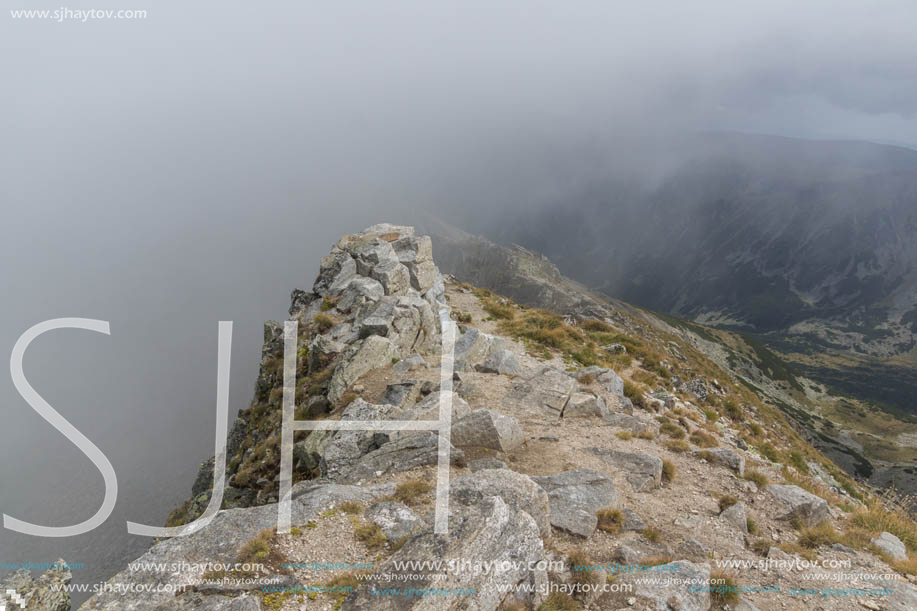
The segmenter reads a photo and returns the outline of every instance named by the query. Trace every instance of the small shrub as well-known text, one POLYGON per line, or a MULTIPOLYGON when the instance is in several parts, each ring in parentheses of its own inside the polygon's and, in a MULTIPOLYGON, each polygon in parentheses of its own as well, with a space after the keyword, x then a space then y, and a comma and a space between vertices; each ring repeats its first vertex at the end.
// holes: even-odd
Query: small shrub
POLYGON ((670 421, 666 421, 660 425, 660 433, 667 435, 677 440, 684 439, 686 435, 684 429, 670 421))
POLYGON ((772 462, 779 462, 779 454, 777 450, 772 445, 768 443, 763 443, 758 448, 759 453, 768 460, 772 462))
POLYGON ((718 499, 718 503, 720 512, 721 512, 738 503, 738 499, 733 496, 729 495, 721 495, 718 499))
POLYGON ((719 419, 719 414, 715 411, 713 409, 704 407, 702 410, 708 422, 714 423, 719 419))
POLYGON ((362 514, 364 510, 364 506, 362 504, 352 501, 345 501, 337 506, 338 510, 344 513, 352 515, 357 515, 362 514))
POLYGON ((633 439, 633 432, 626 430, 616 432, 616 438, 626 441, 633 439))
POLYGON ((699 447, 704 448, 716 447, 719 445, 715 437, 709 434, 699 430, 695 430, 690 437, 691 442, 699 447))
POLYGON ((766 475, 765 475, 759 471, 752 469, 746 469, 744 473, 743 478, 756 484, 760 488, 768 485, 769 481, 766 475))
POLYGON ((386 543, 386 537, 382 530, 377 524, 365 523, 357 526, 354 531, 355 538, 371 549, 375 549, 380 547, 386 543))
POLYGON ((766 556, 772 545, 771 541, 764 539, 756 539, 749 547, 756 553, 763 556, 766 556))
POLYGON ((639 438, 645 440, 653 440, 655 439, 655 435, 650 431, 646 430, 641 432, 636 436, 639 438))
POLYGON ((274 532, 269 529, 265 529, 242 546, 238 553, 237 562, 242 563, 257 563, 263 561, 270 553, 271 549, 270 544, 274 536, 274 532))
POLYGON ((671 461, 667 460, 663 460, 662 473, 662 481, 665 483, 670 483, 674 481, 676 476, 676 466, 671 461))
POLYGON ((673 440, 666 443, 664 447, 673 452, 678 453, 684 453, 689 451, 690 447, 688 443, 682 440, 673 440))
POLYGON ((568 560, 573 582, 584 586, 598 582, 598 573, 584 568, 593 565, 593 561, 583 549, 575 549, 569 553, 568 560))
POLYGON ((711 598, 715 607, 731 606, 738 602, 740 598, 740 594, 738 586, 733 577, 722 571, 713 570, 710 577, 712 583, 717 584, 711 586, 711 598))
POLYGON ((456 312, 455 318, 458 322, 467 324, 472 322, 472 315, 468 313, 460 312, 456 312))
POLYGON ((333 309, 337 304, 338 299, 326 296, 322 299, 321 310, 322 312, 326 312, 333 309))
POLYGON ((555 591, 550 594, 542 604, 538 607, 538 611, 576 611, 580 608, 578 603, 566 593, 555 591))
POLYGON ((756 535, 759 531, 757 524, 751 517, 747 517, 746 522, 746 526, 749 534, 756 535))
POLYGON ((647 409, 647 405, 643 393, 637 385, 632 382, 625 380, 624 383, 624 394, 634 405, 643 409, 647 409))
POLYGON ((789 455, 789 460, 792 465, 799 471, 804 474, 808 475, 810 473, 809 468, 802 454, 796 451, 792 451, 789 455))
POLYGON ((723 407, 726 414, 731 419, 738 422, 744 420, 744 415, 738 404, 733 399, 726 399, 723 403, 723 407))
POLYGON ((326 314, 317 314, 313 319, 313 325, 315 329, 318 333, 323 333, 329 330, 334 326, 334 322, 332 318, 326 314))
POLYGON ((411 480, 400 484, 399 484, 391 498, 394 500, 410 505, 419 503, 425 495, 426 495, 432 490, 432 486, 420 480, 411 480))
POLYGON ((802 546, 809 549, 814 549, 818 547, 835 543, 841 542, 839 533, 828 523, 823 523, 814 527, 801 529, 799 534, 798 543, 802 546))
POLYGON ((598 521, 598 529, 609 534, 616 534, 621 528, 623 520, 623 515, 621 511, 616 509, 605 509, 597 512, 596 514, 598 521))
POLYGON ((659 542, 661 539, 661 532, 655 527, 647 527, 642 533, 645 538, 649 541, 655 543, 659 542))
POLYGON ((748 425, 749 430, 754 437, 760 437, 763 433, 763 429, 758 423, 754 422, 749 422, 748 425))

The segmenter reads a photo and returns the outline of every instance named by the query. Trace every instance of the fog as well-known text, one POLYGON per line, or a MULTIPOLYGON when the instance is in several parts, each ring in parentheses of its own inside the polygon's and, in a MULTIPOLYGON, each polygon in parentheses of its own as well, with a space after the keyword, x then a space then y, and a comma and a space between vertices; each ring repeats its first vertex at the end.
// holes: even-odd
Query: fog
MULTIPOLYGON (((381 221, 411 223, 411 211, 427 210, 472 227, 486 210, 555 200, 611 167, 650 178, 666 171, 674 159, 638 154, 644 142, 662 151, 673 134, 718 130, 914 144, 917 91, 913 4, 908 2, 708 3, 532 2, 201 2, 125 0, 114 7, 82 2, 69 8, 146 9, 147 19, 68 21, 15 19, 0 13, 0 182, 3 307, 0 346, 7 354, 28 327, 54 317, 87 317, 111 322, 111 337, 78 330, 53 332, 36 340, 25 357, 26 377, 46 399, 105 452, 119 476, 119 505, 103 528, 75 539, 38 539, 0 530, 0 562, 43 562, 58 558, 86 564, 76 581, 101 581, 150 542, 126 535, 125 520, 158 524, 189 492, 198 463, 213 452, 217 321, 234 320, 231 410, 247 406, 257 368, 263 320, 283 318, 291 288, 311 286, 319 259, 339 235, 381 221)), ((0 498, 3 514, 57 527, 84 521, 101 503, 102 478, 86 458, 24 403, 7 376, 0 376, 0 498)), ((59 9, 45 0, 10 0, 8 9, 59 9)))

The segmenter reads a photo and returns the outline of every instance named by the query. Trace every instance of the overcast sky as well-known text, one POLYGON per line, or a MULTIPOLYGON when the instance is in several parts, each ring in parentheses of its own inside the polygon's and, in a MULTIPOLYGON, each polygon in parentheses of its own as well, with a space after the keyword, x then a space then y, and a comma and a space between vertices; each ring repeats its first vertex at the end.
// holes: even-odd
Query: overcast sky
MULTIPOLYGON (((581 164, 583 147, 665 137, 680 130, 721 129, 805 137, 917 144, 917 38, 913 33, 917 9, 912 1, 623 2, 582 0, 321 2, 279 0, 270 2, 145 0, 89 1, 6 0, 0 19, 0 242, 3 296, 0 357, 29 326, 53 317, 80 316, 112 321, 111 338, 73 331, 38 340, 26 360, 26 374, 42 394, 106 452, 123 482, 118 509, 108 525, 113 540, 122 542, 124 519, 156 521, 188 493, 197 462, 212 453, 217 321, 235 320, 233 409, 247 405, 258 360, 262 320, 283 317, 291 288, 310 286, 319 260, 339 235, 381 220, 411 221, 396 213, 403 208, 472 206, 483 197, 523 201, 577 175, 569 166, 546 172, 544 164, 581 164), (15 20, 8 10, 61 9, 146 9, 146 20, 15 20)), ((91 516, 101 497, 60 498, 86 489, 99 495, 102 480, 85 458, 28 409, 6 375, 0 376, 2 511, 65 524, 91 516)), ((37 544, 2 531, 0 545, 35 552, 9 561, 50 560, 70 549, 65 542, 37 544)))

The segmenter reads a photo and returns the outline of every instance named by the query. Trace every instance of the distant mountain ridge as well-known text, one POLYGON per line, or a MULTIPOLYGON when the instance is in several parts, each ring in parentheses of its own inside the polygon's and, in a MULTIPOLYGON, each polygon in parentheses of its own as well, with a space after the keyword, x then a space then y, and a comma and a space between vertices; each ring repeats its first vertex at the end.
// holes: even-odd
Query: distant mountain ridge
MULTIPOLYGON (((636 185, 611 169, 606 180, 529 214, 512 216, 491 225, 486 235, 503 243, 514 242, 543 253, 565 274, 620 299, 696 321, 756 335, 798 363, 815 354, 836 353, 872 370, 890 363, 910 370, 917 340, 917 152, 904 148, 857 142, 821 142, 736 134, 707 134, 673 145, 680 160, 659 182, 636 185)), ((907 386, 875 399, 906 411, 914 389, 907 386)), ((808 361, 806 371, 818 378, 817 368, 808 361)), ((892 369, 887 377, 898 380, 906 376, 892 369)))

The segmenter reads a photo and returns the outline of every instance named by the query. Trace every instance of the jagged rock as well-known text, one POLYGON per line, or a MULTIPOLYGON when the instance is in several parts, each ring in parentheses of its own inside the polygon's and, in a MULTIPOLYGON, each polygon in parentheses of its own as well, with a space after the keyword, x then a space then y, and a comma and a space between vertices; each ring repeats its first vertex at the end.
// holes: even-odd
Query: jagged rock
POLYGON ((595 366, 589 366, 577 371, 574 375, 577 381, 582 383, 591 379, 598 383, 608 392, 616 396, 623 396, 623 391, 624 385, 623 380, 611 369, 595 366))
MULTIPOLYGON (((320 468, 322 476, 334 480, 349 470, 358 459, 376 448, 388 438, 383 435, 381 440, 371 431, 323 431, 317 430, 311 432, 299 447, 300 460, 308 466, 314 464, 320 468)), ((385 420, 396 408, 389 404, 371 404, 358 397, 341 413, 341 420, 385 420)))
POLYGON ((566 418, 603 417, 609 414, 604 399, 592 393, 587 393, 577 392, 572 394, 563 411, 562 416, 566 418))
POLYGON ((329 386, 328 398, 333 403, 337 403, 349 386, 353 384, 362 376, 372 370, 391 364, 391 360, 395 354, 395 346, 387 338, 373 335, 349 347, 342 355, 339 363, 336 367, 329 386))
POLYGON ((896 536, 888 532, 883 532, 879 535, 871 540, 871 544, 873 545, 892 558, 899 561, 907 559, 907 551, 903 542, 896 536))
POLYGON ((614 354, 626 354, 627 350, 625 346, 621 344, 616 344, 614 343, 612 344, 601 345, 601 349, 614 354))
POLYGON ((499 496, 510 506, 517 510, 524 511, 534 519, 543 538, 549 534, 551 525, 550 517, 549 500, 547 492, 529 477, 507 469, 486 469, 456 479, 451 482, 450 497, 464 504, 475 504, 490 496, 499 496))
MULTIPOLYGON (((386 443, 360 457, 358 461, 353 461, 345 468, 340 467, 334 472, 329 471, 327 477, 345 482, 354 482, 389 473, 401 472, 422 466, 438 464, 439 451, 439 437, 431 431, 421 431, 408 434, 386 443)), ((450 464, 457 466, 464 466, 464 453, 454 447, 450 447, 450 464)))
POLYGON ((658 457, 643 453, 631 453, 612 450, 604 448, 590 448, 589 451, 603 458, 610 467, 625 472, 625 477, 635 491, 644 491, 652 489, 661 485, 662 471, 662 461, 658 457))
POLYGON ((633 585, 633 597, 645 600, 657 611, 707 611, 711 605, 711 594, 704 587, 696 588, 688 587, 684 584, 707 584, 710 577, 711 571, 709 565, 693 563, 687 560, 679 560, 658 567, 654 570, 660 574, 660 579, 646 579, 646 575, 638 572, 622 574, 619 578, 620 583, 629 583, 633 585), (664 579, 665 576, 677 577, 678 579, 664 579))
POLYGON ((744 533, 748 534, 746 509, 744 503, 740 502, 732 505, 720 513, 720 517, 739 530, 744 533))
POLYGON ((532 478, 536 483, 547 491, 550 504, 551 525, 566 532, 587 538, 595 531, 597 524, 596 512, 602 509, 620 507, 621 499, 611 479, 605 474, 593 470, 581 469, 572 471, 563 472, 550 476, 540 476, 532 478))
MULTIPOLYGON (((278 510, 276 503, 255 507, 220 511, 208 526, 189 535, 167 539, 154 545, 136 561, 149 564, 151 569, 143 571, 123 570, 111 579, 116 583, 132 583, 137 587, 152 586, 151 590, 140 596, 131 596, 127 602, 123 594, 115 591, 95 594, 80 609, 104 610, 123 609, 127 603, 133 611, 150 611, 175 608, 180 604, 184 595, 176 596, 175 591, 191 577, 201 578, 197 575, 171 571, 171 563, 235 563, 241 547, 263 530, 275 528, 277 524, 278 510)), ((393 494, 395 484, 372 486, 348 486, 303 482, 293 486, 291 497, 291 524, 302 525, 317 518, 322 511, 345 501, 352 501, 367 505, 379 498, 393 494)))
POLYGON ((342 353, 347 348, 343 343, 332 340, 330 337, 323 335, 318 335, 311 340, 308 346, 308 367, 310 372, 316 372, 326 367, 337 355, 342 353))
POLYGON ((741 476, 744 474, 745 464, 745 458, 733 450, 726 448, 710 448, 708 449, 695 450, 694 454, 701 454, 705 459, 714 464, 718 464, 726 467, 734 471, 741 476))
POLYGON ((646 525, 642 518, 637 513, 630 509, 621 509, 622 517, 621 529, 624 531, 635 531, 639 532, 646 529, 646 525))
POLYGON ((517 384, 506 399, 513 401, 526 408, 545 411, 550 414, 558 416, 562 413, 571 395, 575 391, 577 384, 576 380, 561 370, 551 367, 546 367, 538 372, 531 378, 517 384))
POLYGON ((369 522, 379 526, 389 541, 397 542, 411 534, 414 529, 419 527, 424 523, 411 509, 402 503, 390 501, 384 501, 371 506, 364 512, 364 516, 369 522))
POLYGON ((652 419, 618 412, 612 412, 603 417, 603 423, 608 426, 626 429, 638 434, 644 432, 650 432, 658 436, 659 427, 659 423, 652 419))
POLYGON ((403 265, 396 261, 386 261, 373 268, 370 276, 381 283, 387 296, 399 296, 406 295, 411 286, 410 274, 407 268, 403 265))
POLYGON ((25 601, 25 609, 40 611, 69 611, 71 606, 71 599, 69 593, 65 591, 56 591, 71 583, 72 575, 64 559, 58 559, 53 567, 48 569, 35 580, 28 570, 19 569, 5 577, 3 582, 0 582, 0 607, 6 602, 6 608, 12 610, 21 608, 13 600, 7 590, 14 590, 19 597, 25 601))
POLYGON ((334 250, 329 254, 322 258, 319 273, 313 286, 313 292, 321 296, 330 295, 339 295, 347 285, 357 274, 357 267, 356 263, 349 253, 339 250, 334 250))
POLYGON ((509 468, 506 463, 500 460, 492 458, 485 458, 470 461, 469 466, 472 473, 487 469, 507 469, 509 468))
POLYGON ((689 538, 682 542, 675 550, 677 555, 694 559, 706 559, 708 551, 706 547, 700 542, 693 538, 689 538))
POLYGON ((376 237, 367 240, 353 248, 352 253, 355 259, 357 272, 363 276, 371 276, 374 270, 377 266, 391 263, 399 263, 398 258, 391 243, 376 237))
MULTIPOLYGON (((453 503, 448 536, 426 532, 413 536, 378 569, 380 573, 409 574, 408 569, 395 569, 395 562, 435 562, 444 559, 459 559, 457 570, 446 572, 446 579, 434 579, 427 573, 409 573, 419 578, 407 577, 412 587, 445 589, 460 588, 475 589, 475 597, 458 596, 414 597, 372 595, 372 589, 390 587, 392 582, 370 581, 355 591, 345 600, 343 608, 354 610, 390 611, 410 609, 433 609, 442 610, 465 609, 484 611, 495 611, 507 596, 503 588, 519 584, 530 584, 540 589, 547 581, 545 570, 529 569, 544 558, 544 550, 537 524, 526 512, 516 510, 496 495, 471 504, 453 503), (485 572, 474 568, 493 562, 501 569, 485 572)), ((541 604, 540 595, 519 593, 528 605, 541 604)))
POLYGON ((503 339, 480 331, 473 327, 465 327, 462 333, 456 340, 454 351, 455 370, 460 371, 468 369, 474 369, 477 365, 482 365, 493 352, 505 349, 505 343, 503 339))
POLYGON ((812 494, 795 485, 783 485, 771 484, 765 488, 783 507, 783 511, 779 514, 777 519, 786 520, 800 519, 809 527, 815 526, 827 519, 829 515, 828 503, 823 499, 812 494))
POLYGON ((696 379, 684 384, 684 389, 696 396, 701 401, 705 400, 709 393, 706 383, 700 379, 696 379))
POLYGON ((483 363, 477 366, 476 370, 483 373, 490 373, 501 374, 511 376, 519 375, 522 369, 518 359, 514 353, 506 349, 500 348, 501 349, 492 350, 483 363))
POLYGON ((385 292, 381 283, 374 279, 362 276, 358 276, 350 279, 343 289, 340 292, 339 298, 335 306, 338 311, 346 313, 363 306, 368 303, 376 302, 384 296, 385 292))
POLYGON ((418 391, 416 382, 406 381, 387 385, 386 389, 380 400, 383 403, 391 404, 401 409, 407 408, 414 403, 418 391))
POLYGON ((515 419, 487 409, 479 409, 453 422, 451 434, 452 441, 457 447, 464 448, 478 447, 507 452, 511 451, 523 443, 525 439, 521 428, 515 419))
POLYGON ((434 285, 437 275, 437 270, 432 258, 432 243, 429 235, 419 237, 405 237, 394 242, 393 246, 400 262, 409 270, 411 285, 414 289, 423 293, 431 289, 434 285))
POLYGON ((856 550, 853 549, 843 544, 839 543, 836 543, 831 546, 832 550, 844 553, 851 554, 856 554, 856 550))

